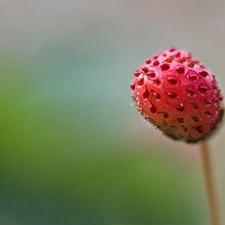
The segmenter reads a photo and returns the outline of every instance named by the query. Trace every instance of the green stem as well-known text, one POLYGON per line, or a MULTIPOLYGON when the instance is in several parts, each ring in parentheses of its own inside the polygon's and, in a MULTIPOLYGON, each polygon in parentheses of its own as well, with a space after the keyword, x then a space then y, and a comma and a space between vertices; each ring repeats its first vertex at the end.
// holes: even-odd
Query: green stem
POLYGON ((210 156, 210 150, 206 142, 203 142, 200 146, 204 172, 206 188, 207 192, 207 196, 208 200, 210 213, 211 217, 211 224, 214 225, 222 225, 220 211, 219 203, 216 188, 215 179, 214 175, 213 170, 212 160, 210 156))

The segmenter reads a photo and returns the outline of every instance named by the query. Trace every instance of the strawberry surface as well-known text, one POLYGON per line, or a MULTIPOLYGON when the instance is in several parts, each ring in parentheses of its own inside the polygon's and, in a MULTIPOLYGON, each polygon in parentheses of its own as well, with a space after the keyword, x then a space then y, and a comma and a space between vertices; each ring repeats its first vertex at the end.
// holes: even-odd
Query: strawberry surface
POLYGON ((192 57, 191 53, 181 50, 177 50, 173 47, 165 51, 157 53, 153 57, 146 59, 146 62, 139 68, 135 70, 133 82, 130 87, 133 91, 132 100, 136 103, 137 109, 144 117, 148 121, 154 125, 168 136, 176 140, 182 140, 191 143, 195 143, 209 136, 222 120, 223 113, 222 96, 214 75, 209 72, 198 60, 192 57))

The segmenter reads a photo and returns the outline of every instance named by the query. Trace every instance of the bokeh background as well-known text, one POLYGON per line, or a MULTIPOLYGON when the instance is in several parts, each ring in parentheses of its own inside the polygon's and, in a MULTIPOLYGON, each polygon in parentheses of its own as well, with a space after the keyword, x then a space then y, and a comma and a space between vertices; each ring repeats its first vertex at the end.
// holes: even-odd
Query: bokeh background
MULTIPOLYGON (((153 127, 146 124, 131 105, 131 92, 129 86, 135 69, 148 57, 171 46, 190 50, 214 72, 220 82, 220 87, 225 90, 224 68, 225 52, 225 4, 223 0, 181 0, 142 0, 138 1, 130 0, 0 0, 0 225, 50 225, 153 224, 209 224, 209 219, 198 147, 169 140, 153 127)), ((225 187, 224 140, 224 126, 210 142, 219 186, 221 202, 224 214, 225 199, 223 192, 225 187)))

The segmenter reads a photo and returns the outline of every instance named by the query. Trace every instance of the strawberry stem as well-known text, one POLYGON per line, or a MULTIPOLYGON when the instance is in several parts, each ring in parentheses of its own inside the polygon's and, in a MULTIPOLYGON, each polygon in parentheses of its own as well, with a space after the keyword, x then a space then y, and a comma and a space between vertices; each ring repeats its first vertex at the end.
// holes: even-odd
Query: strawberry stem
POLYGON ((203 142, 200 146, 203 165, 204 174, 205 178, 205 183, 206 187, 207 195, 211 217, 211 224, 214 225, 222 225, 221 220, 220 210, 216 187, 214 174, 213 171, 212 159, 210 156, 210 150, 206 142, 203 142))

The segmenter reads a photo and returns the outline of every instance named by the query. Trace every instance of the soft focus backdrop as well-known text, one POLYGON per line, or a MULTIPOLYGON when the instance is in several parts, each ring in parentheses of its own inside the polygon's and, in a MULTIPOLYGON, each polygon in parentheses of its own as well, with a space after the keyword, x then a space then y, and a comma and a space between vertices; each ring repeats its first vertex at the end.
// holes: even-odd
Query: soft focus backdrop
MULTIPOLYGON (((139 1, 129 0, 0 0, 0 225, 46 225, 161 224, 208 224, 209 219, 198 147, 169 140, 151 126, 146 125, 131 104, 131 92, 129 86, 135 69, 148 57, 171 46, 190 50, 215 73, 225 94, 224 64, 225 56, 225 4, 223 0, 212 1, 208 0, 166 0, 162 1, 144 0, 139 1)), ((222 203, 225 207, 224 191, 225 186, 224 145, 224 126, 210 142, 214 150, 213 154, 222 203)))

